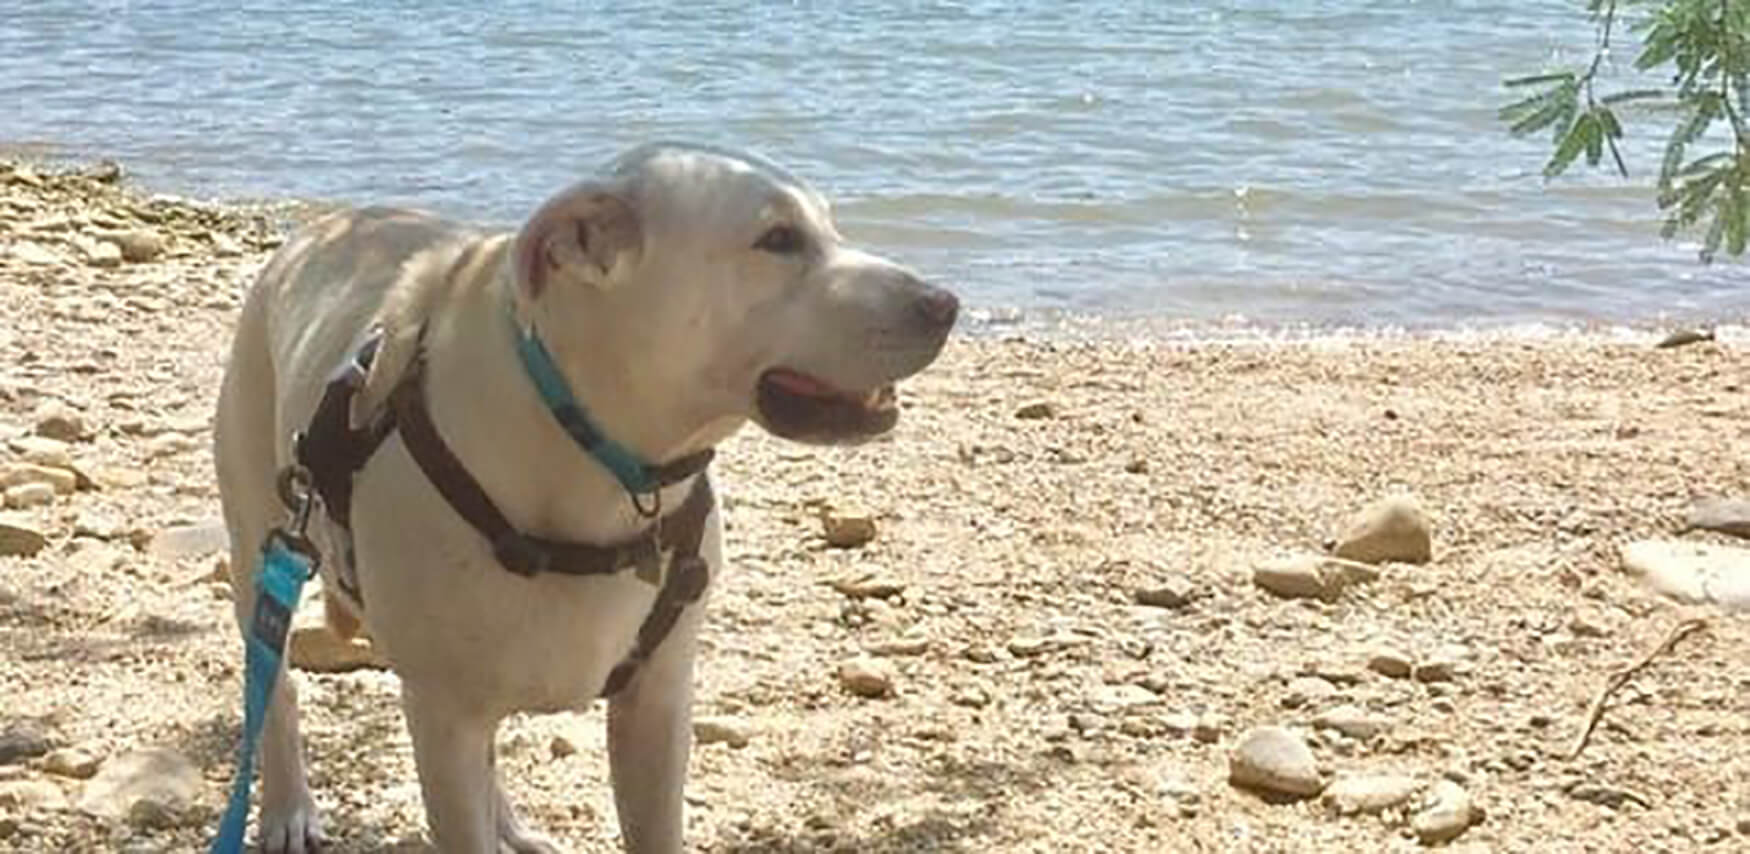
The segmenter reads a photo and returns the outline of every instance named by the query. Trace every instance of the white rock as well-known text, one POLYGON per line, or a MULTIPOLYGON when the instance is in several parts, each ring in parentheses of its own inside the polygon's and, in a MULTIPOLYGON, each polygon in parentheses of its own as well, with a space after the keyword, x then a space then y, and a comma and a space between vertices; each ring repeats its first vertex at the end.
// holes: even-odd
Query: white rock
POLYGON ((1346 704, 1322 713, 1315 717, 1314 722, 1315 727, 1334 730, 1354 739, 1365 741, 1390 729, 1391 722, 1382 717, 1371 714, 1359 707, 1351 704, 1346 704))
POLYGON ((114 820, 139 820, 149 822, 161 818, 163 813, 181 814, 200 797, 203 782, 198 769, 186 756, 167 749, 147 749, 124 754, 107 760, 86 786, 78 806, 86 812, 114 820))
POLYGON ((1309 797, 1319 794, 1324 785, 1318 773, 1317 764, 1312 753, 1303 740, 1288 730, 1278 726, 1261 726, 1250 730, 1241 737, 1229 757, 1229 779, 1233 785, 1299 797, 1309 797))
POLYGON ((1155 705, 1161 702, 1160 697, 1147 689, 1135 684, 1102 685, 1095 693, 1093 700, 1095 705, 1110 709, 1128 709, 1155 705))
POLYGON ((50 504, 54 501, 56 494, 55 489, 47 483, 27 483, 9 488, 4 491, 4 506, 10 509, 29 509, 50 504))
POLYGON ((63 258, 43 245, 29 241, 19 241, 12 246, 10 254, 12 258, 24 264, 36 266, 45 266, 63 263, 63 258))
POLYGON ((1394 775, 1366 775, 1362 776, 1339 776, 1323 792, 1321 800, 1327 808, 1340 815, 1373 814, 1405 804, 1414 797, 1421 785, 1413 778, 1394 775))
POLYGON ((68 443, 64 441, 43 436, 24 436, 11 441, 10 446, 19 456, 22 461, 48 467, 69 470, 74 468, 68 443))
POLYGON ((0 811, 14 814, 61 810, 67 808, 68 800, 60 787, 48 781, 37 779, 19 779, 0 782, 0 811))
POLYGON ((51 487, 56 494, 69 494, 76 490, 78 483, 77 473, 67 469, 50 467, 32 463, 15 463, 0 467, 0 489, 10 489, 17 486, 32 484, 45 484, 51 487))
POLYGON ((693 737, 696 743, 703 745, 723 743, 733 748, 739 749, 747 746, 751 740, 750 725, 738 718, 726 716, 696 717, 692 723, 693 737))
POLYGON ((1378 571, 1369 565, 1318 555, 1302 555, 1263 561, 1254 567, 1253 580, 1256 585, 1276 595, 1286 598, 1314 598, 1330 601, 1337 599, 1345 589, 1354 584, 1369 582, 1378 579, 1378 571))
POLYGON ((1750 549, 1737 547, 1669 540, 1646 540, 1632 543, 1622 548, 1621 557, 1624 570, 1658 593, 1688 604, 1715 603, 1729 611, 1750 612, 1750 549))
POLYGON ((1338 557, 1370 564, 1388 562, 1427 563, 1432 558, 1432 541, 1431 524, 1427 516, 1414 499, 1408 496, 1396 496, 1381 500, 1359 512, 1338 540, 1333 551, 1338 557))
POLYGON ((1457 837, 1473 824, 1478 815, 1468 793, 1456 783, 1443 779, 1434 784, 1424 804, 1411 819, 1412 828, 1421 842, 1430 845, 1444 843, 1457 837))

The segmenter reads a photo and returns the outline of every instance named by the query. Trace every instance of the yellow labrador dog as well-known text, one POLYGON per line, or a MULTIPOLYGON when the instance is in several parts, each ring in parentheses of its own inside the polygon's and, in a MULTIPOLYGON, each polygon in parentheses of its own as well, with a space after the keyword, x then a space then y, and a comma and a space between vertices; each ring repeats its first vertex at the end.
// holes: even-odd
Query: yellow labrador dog
MULTIPOLYGON (((493 759, 497 723, 512 712, 575 709, 606 695, 610 769, 623 839, 637 853, 682 849, 682 790, 690 747, 690 684, 705 587, 722 575, 721 522, 705 466, 711 450, 751 419, 777 436, 815 443, 851 442, 887 432, 899 417, 892 384, 933 362, 956 320, 958 300, 894 263, 844 245, 821 195, 770 162, 720 149, 668 144, 638 148, 544 203, 515 234, 490 234, 409 210, 371 209, 333 215, 304 228, 269 261, 243 306, 216 417, 216 453, 240 622, 249 621, 256 546, 284 514, 275 479, 286 466, 307 465, 323 502, 316 529, 330 625, 346 634, 363 626, 399 676, 431 836, 442 852, 557 851, 513 811, 493 759)), ((322 832, 301 756, 295 692, 283 670, 262 731, 260 840, 265 851, 310 851, 322 832)))

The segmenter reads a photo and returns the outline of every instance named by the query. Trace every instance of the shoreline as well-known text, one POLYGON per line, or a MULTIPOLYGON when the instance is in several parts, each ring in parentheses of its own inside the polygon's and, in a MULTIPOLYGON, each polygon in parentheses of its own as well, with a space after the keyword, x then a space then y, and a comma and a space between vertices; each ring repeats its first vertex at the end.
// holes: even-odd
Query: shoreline
MULTIPOLYGON (((713 464, 725 497, 729 568, 707 614, 693 706, 707 727, 692 755, 686 841, 703 854, 785 851, 1419 851, 1418 821, 1462 795, 1456 851, 1726 850, 1750 838, 1750 619, 1658 597, 1622 569, 1624 546, 1650 538, 1729 546, 1723 534, 1679 534, 1692 498, 1750 494, 1750 348, 1736 331, 1716 341, 1659 351, 1638 335, 1488 340, 1357 338, 1256 343, 1086 340, 996 334, 956 336, 938 362, 902 388, 904 414, 890 438, 848 450, 796 446, 746 427, 713 464), (1314 560, 1362 508, 1396 495, 1414 496, 1433 529, 1430 562, 1381 564, 1327 598, 1283 598, 1261 586, 1259 570, 1281 559, 1314 560), (1234 756, 1257 727, 1281 727, 1303 748, 1316 797, 1265 797, 1231 782, 1234 756), (1711 624, 1631 680, 1578 760, 1567 754, 1595 691, 1612 670, 1656 645, 1673 624, 1700 613, 1711 624), (870 518, 874 539, 847 549, 826 543, 821 514, 870 518), (1364 785, 1391 789, 1365 814, 1344 794, 1364 785), (842 676, 852 662, 884 690, 842 676)), ((0 850, 204 849, 229 783, 238 729, 241 659, 218 547, 209 427, 241 289, 277 242, 270 215, 132 196, 97 178, 27 188, 0 172, 0 471, 46 479, 1 513, 0 659, 10 760, 0 760, 0 850), (171 803, 141 809, 93 781, 146 750, 169 755, 183 790, 171 803)), ((353 663, 297 669, 311 780, 335 853, 416 849, 425 825, 392 673, 353 663)), ((531 823, 580 853, 619 851, 600 707, 506 720, 497 743, 508 790, 531 823)), ((294 625, 320 621, 319 597, 310 594, 294 625)))
MULTIPOLYGON (((1343 323, 1268 324, 1251 322, 1238 313, 1229 317, 1188 318, 1113 310, 1084 310, 1042 306, 969 306, 957 334, 982 338, 1034 335, 1053 340, 1092 340, 1118 343, 1152 341, 1163 343, 1284 343, 1344 340, 1518 340, 1528 338, 1592 337, 1653 343, 1677 329, 1712 329, 1723 340, 1750 341, 1750 309, 1709 315, 1646 316, 1626 321, 1545 317, 1472 323, 1438 321, 1412 326, 1398 324, 1371 326, 1343 323)), ((185 195, 172 188, 137 184, 124 165, 99 156, 49 154, 59 148, 49 143, 0 143, 0 170, 24 165, 50 174, 75 175, 113 166, 119 170, 116 188, 125 195, 145 199, 159 198, 227 213, 270 216, 281 229, 346 204, 332 200, 246 195, 236 197, 185 195)))

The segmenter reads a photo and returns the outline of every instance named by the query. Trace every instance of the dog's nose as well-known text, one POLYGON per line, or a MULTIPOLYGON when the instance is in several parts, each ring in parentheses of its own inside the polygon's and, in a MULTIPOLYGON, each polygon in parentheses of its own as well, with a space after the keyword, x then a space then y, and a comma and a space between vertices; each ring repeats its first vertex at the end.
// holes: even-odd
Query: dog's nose
POLYGON ((921 292, 913 302, 914 311, 933 327, 944 329, 951 328, 956 320, 959 307, 959 300, 954 294, 944 289, 928 285, 921 285, 921 292))

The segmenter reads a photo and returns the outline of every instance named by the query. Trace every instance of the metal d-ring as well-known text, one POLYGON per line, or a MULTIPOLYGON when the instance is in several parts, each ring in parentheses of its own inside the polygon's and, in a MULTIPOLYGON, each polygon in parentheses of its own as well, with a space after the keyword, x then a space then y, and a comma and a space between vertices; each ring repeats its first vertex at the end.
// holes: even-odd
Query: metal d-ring
POLYGON ((293 464, 280 469, 277 480, 277 489, 280 500, 291 515, 289 533, 301 539, 306 533, 313 503, 313 477, 307 468, 299 464, 293 464))
POLYGON ((635 509, 643 518, 652 519, 659 517, 662 509, 662 487, 658 486, 649 493, 649 503, 647 507, 640 493, 634 492, 629 493, 630 497, 635 509))

